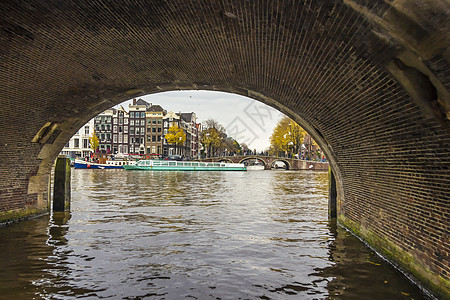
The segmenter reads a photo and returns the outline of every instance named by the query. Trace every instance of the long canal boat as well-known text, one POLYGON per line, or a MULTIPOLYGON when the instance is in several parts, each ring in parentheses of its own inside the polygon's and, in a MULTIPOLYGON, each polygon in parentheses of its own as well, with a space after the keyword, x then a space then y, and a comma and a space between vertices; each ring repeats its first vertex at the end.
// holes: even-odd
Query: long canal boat
POLYGON ((77 169, 123 169, 125 165, 134 164, 136 163, 132 161, 114 160, 108 160, 104 163, 98 163, 92 162, 76 159, 74 163, 74 167, 77 169))
POLYGON ((134 165, 124 165, 123 168, 127 170, 143 170, 166 171, 246 171, 246 166, 243 164, 231 163, 217 162, 219 163, 207 162, 179 161, 161 160, 140 160, 134 165))

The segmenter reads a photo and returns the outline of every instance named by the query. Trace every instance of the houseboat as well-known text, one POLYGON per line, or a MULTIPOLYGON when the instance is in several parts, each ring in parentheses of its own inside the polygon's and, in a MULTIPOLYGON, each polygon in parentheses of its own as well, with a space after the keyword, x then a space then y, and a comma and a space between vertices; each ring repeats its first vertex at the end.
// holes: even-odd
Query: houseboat
POLYGON ((125 165, 132 165, 137 163, 135 161, 117 160, 107 160, 103 163, 90 162, 88 161, 80 160, 76 159, 74 165, 75 169, 123 169, 125 165))
POLYGON ((140 160, 134 165, 124 165, 123 168, 127 170, 143 170, 166 171, 246 171, 246 166, 243 164, 232 163, 216 162, 204 162, 182 161, 160 160, 140 160))

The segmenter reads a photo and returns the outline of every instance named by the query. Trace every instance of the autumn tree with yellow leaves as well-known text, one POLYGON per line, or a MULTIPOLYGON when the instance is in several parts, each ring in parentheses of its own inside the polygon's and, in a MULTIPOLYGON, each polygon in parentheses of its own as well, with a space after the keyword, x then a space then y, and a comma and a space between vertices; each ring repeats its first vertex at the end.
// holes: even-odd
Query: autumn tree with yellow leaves
POLYGON ((224 127, 214 119, 209 119, 204 122, 202 134, 202 143, 207 153, 208 157, 220 156, 220 154, 226 147, 227 149, 225 140, 227 136, 225 132, 226 131, 224 127))
POLYGON ((95 129, 92 134, 89 138, 90 147, 94 153, 95 153, 99 146, 99 139, 97 135, 96 134, 95 129))
POLYGON ((270 138, 270 143, 269 154, 276 156, 284 155, 288 154, 291 158, 294 154, 298 154, 300 152, 303 139, 306 133, 304 129, 289 117, 285 116, 279 121, 274 130, 270 138))
POLYGON ((177 153, 177 147, 181 145, 183 145, 186 140, 186 135, 183 129, 178 127, 179 126, 172 126, 168 129, 168 133, 165 136, 165 138, 169 144, 175 145, 176 149, 175 153, 176 151, 177 153))

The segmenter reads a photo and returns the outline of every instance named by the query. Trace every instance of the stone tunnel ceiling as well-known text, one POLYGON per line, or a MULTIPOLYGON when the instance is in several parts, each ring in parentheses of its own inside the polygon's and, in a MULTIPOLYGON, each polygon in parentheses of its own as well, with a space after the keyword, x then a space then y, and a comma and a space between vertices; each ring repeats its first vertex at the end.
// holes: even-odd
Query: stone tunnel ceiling
POLYGON ((0 33, 0 129, 0 221, 16 218, 45 209, 49 171, 55 157, 74 132, 88 120, 103 110, 130 98, 152 93, 181 89, 200 89, 224 91, 245 95, 269 104, 294 118, 309 131, 325 151, 336 176, 338 188, 338 220, 441 294, 449 292, 449 154, 450 21, 448 1, 414 0, 382 1, 369 0, 313 1, 21 1, 9 0, 1 2, 0 33))

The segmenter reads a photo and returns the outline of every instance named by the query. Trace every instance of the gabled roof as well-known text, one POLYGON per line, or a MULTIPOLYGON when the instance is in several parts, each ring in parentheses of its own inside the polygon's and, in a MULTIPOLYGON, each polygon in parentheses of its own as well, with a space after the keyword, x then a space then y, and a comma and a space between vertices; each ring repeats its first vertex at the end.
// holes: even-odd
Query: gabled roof
POLYGON ((168 112, 164 115, 164 119, 170 118, 174 118, 179 119, 179 115, 178 114, 173 112, 174 111, 170 111, 168 112))
POLYGON ((190 113, 184 113, 178 114, 182 117, 180 118, 186 122, 192 122, 194 118, 195 114, 192 112, 190 113))
POLYGON ((151 106, 151 103, 149 103, 144 100, 140 98, 135 102, 136 103, 132 105, 135 105, 146 106, 147 108, 151 106))
POLYGON ((147 111, 152 112, 162 112, 165 110, 159 105, 151 105, 151 106, 147 108, 147 111))

